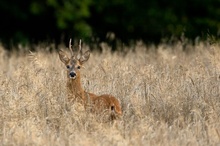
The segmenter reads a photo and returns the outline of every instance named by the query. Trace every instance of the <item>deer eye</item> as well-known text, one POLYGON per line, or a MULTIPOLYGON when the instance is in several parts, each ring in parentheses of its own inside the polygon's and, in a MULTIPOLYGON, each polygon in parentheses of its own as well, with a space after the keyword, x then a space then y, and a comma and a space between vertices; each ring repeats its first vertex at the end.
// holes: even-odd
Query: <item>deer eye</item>
POLYGON ((82 67, 78 66, 77 65, 77 69, 80 69, 82 67))
POLYGON ((68 70, 70 67, 69 65, 66 66, 68 70))

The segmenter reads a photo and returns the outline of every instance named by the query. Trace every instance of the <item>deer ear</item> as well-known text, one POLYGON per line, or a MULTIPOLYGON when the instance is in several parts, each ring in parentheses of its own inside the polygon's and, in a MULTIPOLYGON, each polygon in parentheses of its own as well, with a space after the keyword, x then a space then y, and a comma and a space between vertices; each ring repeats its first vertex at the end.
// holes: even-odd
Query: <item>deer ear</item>
POLYGON ((67 64, 69 60, 69 58, 66 54, 66 53, 61 50, 58 51, 60 52, 58 52, 60 60, 65 64, 67 64))
POLYGON ((81 64, 84 64, 87 60, 88 62, 88 60, 90 56, 90 50, 88 50, 82 55, 81 55, 79 60, 81 64))

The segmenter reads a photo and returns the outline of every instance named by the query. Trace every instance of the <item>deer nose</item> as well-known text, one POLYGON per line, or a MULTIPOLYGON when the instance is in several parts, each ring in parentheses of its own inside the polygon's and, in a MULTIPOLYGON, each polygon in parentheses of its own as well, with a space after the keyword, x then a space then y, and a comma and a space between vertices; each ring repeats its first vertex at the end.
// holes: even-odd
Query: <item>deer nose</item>
POLYGON ((76 76, 76 73, 74 72, 70 72, 69 76, 70 74, 70 78, 71 76, 72 78, 76 76))

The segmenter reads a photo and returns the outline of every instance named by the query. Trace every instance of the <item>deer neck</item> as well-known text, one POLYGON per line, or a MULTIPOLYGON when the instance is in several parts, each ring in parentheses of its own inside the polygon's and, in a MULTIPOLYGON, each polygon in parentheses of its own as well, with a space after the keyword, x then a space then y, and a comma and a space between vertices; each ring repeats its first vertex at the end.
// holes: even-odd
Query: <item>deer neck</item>
POLYGON ((76 79, 70 79, 68 76, 67 85, 68 91, 70 94, 69 98, 71 98, 71 100, 78 100, 83 103, 85 98, 84 93, 84 89, 82 88, 80 74, 77 74, 77 75, 76 79))

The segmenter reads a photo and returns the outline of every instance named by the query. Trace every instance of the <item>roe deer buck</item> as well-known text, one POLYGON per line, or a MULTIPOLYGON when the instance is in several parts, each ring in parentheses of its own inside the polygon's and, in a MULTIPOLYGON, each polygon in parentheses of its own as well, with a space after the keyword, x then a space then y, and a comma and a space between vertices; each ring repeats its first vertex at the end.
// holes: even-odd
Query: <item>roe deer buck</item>
POLYGON ((68 95, 69 100, 79 102, 84 105, 86 109, 89 105, 93 113, 102 114, 102 112, 107 111, 109 116, 110 120, 114 120, 118 116, 122 115, 122 112, 120 104, 118 100, 114 96, 106 94, 98 96, 92 93, 89 93, 85 91, 82 87, 80 79, 80 69, 83 64, 89 59, 90 55, 90 51, 88 50, 84 53, 82 52, 81 41, 81 39, 79 43, 79 48, 78 53, 74 55, 74 53, 72 49, 71 40, 70 38, 69 45, 69 49, 71 53, 71 57, 69 58, 65 52, 61 50, 59 50, 59 56, 60 60, 64 63, 67 69, 67 91, 69 95, 69 97, 68 95))

